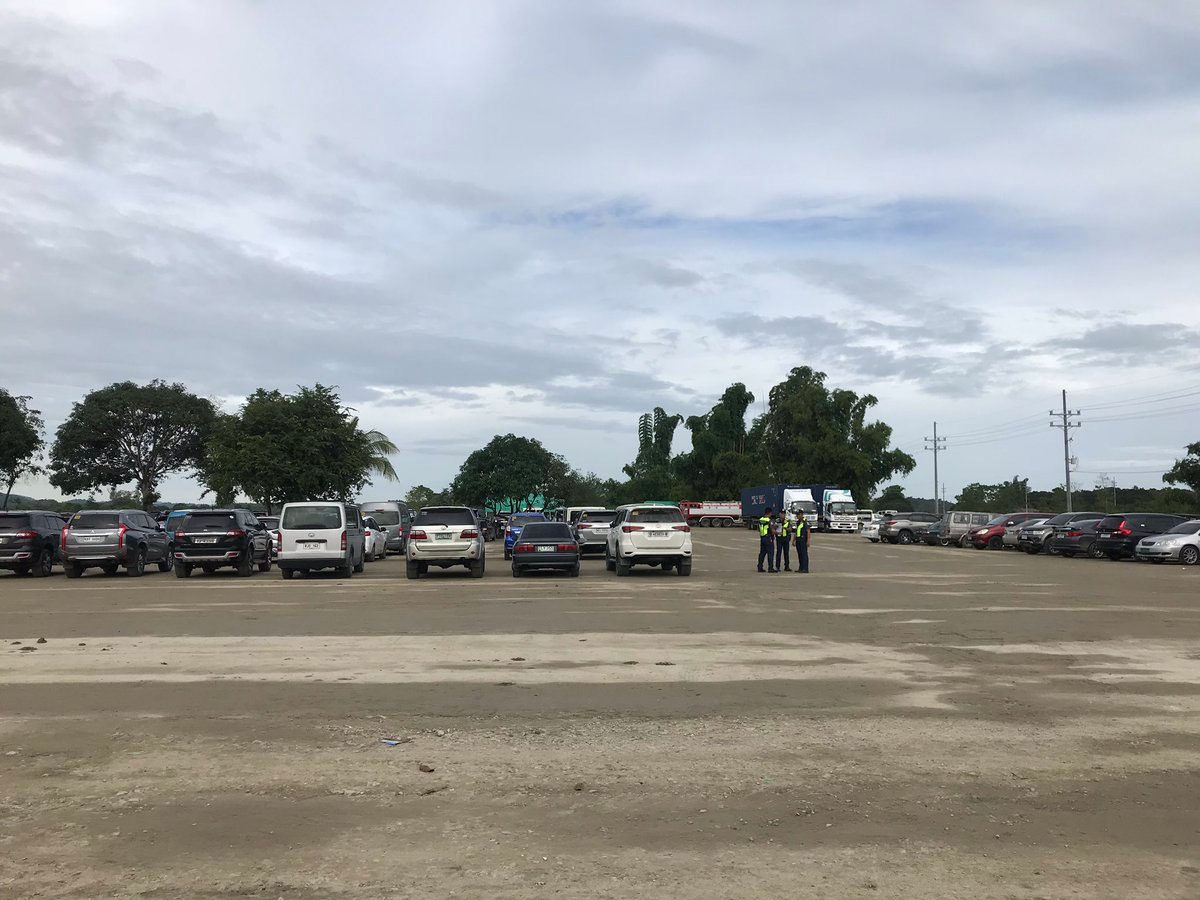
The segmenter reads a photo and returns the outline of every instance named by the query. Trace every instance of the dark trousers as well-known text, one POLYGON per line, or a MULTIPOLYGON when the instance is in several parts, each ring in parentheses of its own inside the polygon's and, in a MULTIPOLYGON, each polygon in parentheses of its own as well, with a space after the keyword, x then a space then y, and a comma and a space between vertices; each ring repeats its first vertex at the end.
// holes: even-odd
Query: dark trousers
POLYGON ((804 573, 809 573, 809 546, 805 536, 799 536, 796 541, 797 559, 799 572, 804 573))
POLYGON ((775 569, 785 568, 790 570, 790 541, 785 537, 777 540, 775 555, 775 569))
POLYGON ((760 536, 760 548, 758 560, 758 570, 763 571, 764 559, 772 571, 774 571, 773 553, 774 549, 774 542, 772 536, 769 535, 765 536, 760 536))

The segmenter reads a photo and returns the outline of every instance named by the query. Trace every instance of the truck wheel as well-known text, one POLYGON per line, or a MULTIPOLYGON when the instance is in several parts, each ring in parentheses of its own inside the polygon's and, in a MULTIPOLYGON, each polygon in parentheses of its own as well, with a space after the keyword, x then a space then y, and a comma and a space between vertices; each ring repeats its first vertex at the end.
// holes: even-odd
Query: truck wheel
POLYGON ((722 528, 731 527, 732 523, 730 519, 722 519, 720 523, 722 528))

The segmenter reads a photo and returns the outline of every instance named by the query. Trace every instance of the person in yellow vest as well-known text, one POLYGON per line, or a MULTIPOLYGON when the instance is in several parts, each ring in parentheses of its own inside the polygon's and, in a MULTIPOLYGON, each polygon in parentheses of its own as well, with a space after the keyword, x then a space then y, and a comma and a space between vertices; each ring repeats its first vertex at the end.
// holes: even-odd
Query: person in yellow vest
POLYGON ((791 572, 790 561, 790 543, 795 527, 793 514, 786 513, 781 515, 781 520, 778 525, 779 530, 776 543, 775 560, 775 573, 786 570, 791 572))
POLYGON ((758 520, 758 528, 760 539, 760 547, 757 568, 759 573, 764 572, 763 564, 765 560, 771 572, 775 573, 774 562, 774 538, 772 516, 773 508, 767 507, 763 515, 758 520))
POLYGON ((798 518, 796 526, 795 539, 797 555, 798 573, 805 574, 809 573, 809 540, 812 528, 802 514, 798 518))

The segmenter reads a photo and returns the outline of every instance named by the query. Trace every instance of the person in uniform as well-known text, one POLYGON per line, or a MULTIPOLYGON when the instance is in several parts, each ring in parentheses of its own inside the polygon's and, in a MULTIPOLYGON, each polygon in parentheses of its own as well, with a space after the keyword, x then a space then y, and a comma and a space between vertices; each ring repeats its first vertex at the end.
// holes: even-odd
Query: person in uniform
POLYGON ((776 543, 775 560, 775 572, 791 571, 790 562, 790 543, 795 528, 794 516, 791 512, 781 515, 778 527, 779 531, 776 543))
POLYGON ((804 574, 809 573, 809 542, 811 527, 802 514, 798 519, 795 534, 795 539, 797 555, 798 572, 804 574))
POLYGON ((759 572, 764 572, 763 564, 765 560, 771 572, 775 573, 774 562, 774 540, 772 514, 772 508, 768 507, 758 521, 758 527, 760 538, 760 547, 757 567, 759 572))

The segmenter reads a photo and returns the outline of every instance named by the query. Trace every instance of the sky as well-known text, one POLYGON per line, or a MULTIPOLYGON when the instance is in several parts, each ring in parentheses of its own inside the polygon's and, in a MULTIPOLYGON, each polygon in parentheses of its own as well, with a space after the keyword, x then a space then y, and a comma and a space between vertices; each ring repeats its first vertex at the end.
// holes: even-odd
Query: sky
MULTIPOLYGON (((922 448, 935 423, 948 439, 938 469, 950 498, 965 484, 1028 476, 1039 489, 1063 482, 1063 440, 1048 418, 1065 388, 1083 424, 1072 432, 1077 484, 1153 485, 1200 431, 1200 5, 1193 2, 889 2, 407 2, 4 0, 0 4, 0 387, 32 397, 52 432, 87 391, 119 379, 178 381, 232 411, 253 389, 333 384, 363 423, 395 440, 401 484, 372 486, 364 494, 401 497, 411 484, 447 485, 466 456, 499 432, 534 436, 582 470, 615 477, 636 452, 636 416, 656 406, 687 415, 705 412, 731 382, 745 382, 759 401, 798 364, 826 371, 830 385, 877 396, 875 411, 919 464, 901 483, 920 496, 933 495, 932 455, 922 448)), ((162 486, 167 500, 193 501, 201 488, 181 475, 162 486)), ((30 479, 17 492, 55 497, 45 480, 30 479)))

